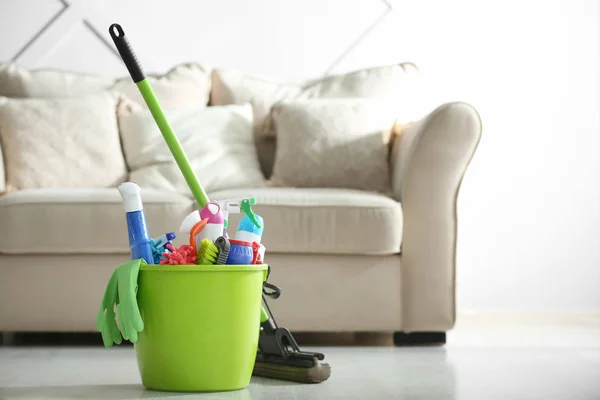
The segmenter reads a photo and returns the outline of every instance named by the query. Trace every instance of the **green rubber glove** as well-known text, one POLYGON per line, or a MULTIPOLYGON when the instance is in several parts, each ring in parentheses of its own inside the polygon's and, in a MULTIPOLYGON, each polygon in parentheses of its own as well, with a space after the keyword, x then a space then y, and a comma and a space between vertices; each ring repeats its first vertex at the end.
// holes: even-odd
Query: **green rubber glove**
POLYGON ((114 310, 115 304, 118 300, 117 277, 117 272, 115 271, 112 275, 106 288, 100 309, 97 315, 96 326, 98 331, 101 332, 104 344, 108 348, 112 347, 113 343, 120 344, 122 340, 121 334, 116 323, 116 316, 114 310))
POLYGON ((118 293, 117 314, 120 328, 123 338, 134 343, 138 340, 138 333, 144 330, 144 326, 137 302, 137 293, 139 269, 142 264, 147 264, 145 260, 141 259, 127 261, 116 269, 118 285, 118 293))

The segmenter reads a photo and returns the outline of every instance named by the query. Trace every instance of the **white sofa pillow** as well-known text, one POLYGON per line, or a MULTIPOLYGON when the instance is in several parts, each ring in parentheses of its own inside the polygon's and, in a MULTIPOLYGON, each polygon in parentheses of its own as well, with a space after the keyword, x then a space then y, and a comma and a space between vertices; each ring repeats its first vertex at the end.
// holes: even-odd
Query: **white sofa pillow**
POLYGON ((274 105, 280 102, 286 102, 322 98, 368 98, 391 102, 396 106, 397 118, 404 123, 418 118, 423 110, 417 107, 419 72, 415 64, 409 63, 401 63, 374 67, 298 82, 290 82, 280 81, 267 77, 249 74, 239 70, 219 68, 211 72, 212 82, 211 105, 239 104, 250 102, 254 110, 254 131, 257 136, 273 138, 277 136, 270 113, 274 105))
POLYGON ((321 187, 355 189, 386 193, 390 192, 389 146, 396 113, 393 106, 386 102, 381 102, 365 99, 319 99, 298 101, 278 104, 273 109, 274 123, 278 133, 276 156, 271 183, 276 186, 301 187, 321 187))
POLYGON ((120 142, 116 113, 118 96, 107 92, 74 98, 48 99, 17 99, 0 97, 0 139, 6 170, 7 191, 40 188, 95 188, 112 187, 126 179, 127 171, 120 142))
POLYGON ((80 96, 100 92, 105 90, 115 83, 115 78, 92 74, 52 68, 30 69, 13 62, 0 64, 0 96, 19 98, 48 98, 80 96))
MULTIPOLYGON (((37 69, 28 69, 15 63, 0 64, 0 96, 19 98, 53 98, 82 96, 96 93, 107 90, 122 93, 142 106, 146 105, 135 84, 129 75, 117 79, 105 76, 83 73, 60 69, 47 68, 37 69)), ((171 108, 200 107, 208 105, 211 88, 210 70, 206 66, 195 63, 183 63, 175 66, 164 74, 147 74, 147 78, 151 85, 162 107, 171 108)))
MULTIPOLYGON (((204 65, 193 63, 184 63, 176 66, 162 76, 156 75, 147 75, 146 78, 151 85, 154 92, 161 106, 166 109, 194 107, 204 107, 208 105, 211 88, 211 80, 209 70, 204 65)), ((136 85, 129 76, 115 81, 117 82, 109 89, 124 94, 130 99, 135 101, 143 107, 147 106, 136 85)))
MULTIPOLYGON (((199 107, 165 110, 165 114, 187 157, 191 166, 204 189, 208 192, 232 188, 260 187, 265 185, 266 181, 260 169, 252 132, 252 107, 248 104, 205 108, 199 107)), ((118 113, 122 141, 126 160, 130 169, 130 179, 142 187, 174 191, 188 195, 192 195, 186 182, 150 112, 131 102, 122 102, 118 113)))

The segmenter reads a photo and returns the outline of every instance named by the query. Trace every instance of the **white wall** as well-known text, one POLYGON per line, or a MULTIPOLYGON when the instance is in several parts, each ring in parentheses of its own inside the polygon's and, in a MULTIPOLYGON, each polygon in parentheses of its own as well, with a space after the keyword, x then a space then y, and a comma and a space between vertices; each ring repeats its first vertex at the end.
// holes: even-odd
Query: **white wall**
POLYGON ((425 22, 413 30, 414 44, 406 47, 408 55, 417 60, 443 90, 442 99, 463 99, 475 105, 483 118, 484 133, 479 149, 465 179, 459 205, 460 228, 458 263, 459 305, 461 309, 485 308, 532 309, 600 309, 600 73, 599 10, 597 1, 529 1, 478 2, 474 1, 420 2, 413 8, 407 7, 407 18, 425 22), (433 16, 428 12, 435 4, 438 12, 433 16))
POLYGON ((459 200, 459 232, 458 279, 460 309, 600 309, 600 78, 600 11, 597 0, 529 0, 525 1, 425 0, 319 0, 287 1, 269 0, 173 1, 91 0, 3 0, 0 4, 0 61, 13 58, 31 68, 48 66, 123 76, 123 65, 114 54, 106 30, 115 21, 123 24, 146 70, 163 71, 178 62, 192 60, 259 73, 294 78, 342 72, 371 65, 409 60, 417 63, 432 86, 425 94, 433 107, 443 101, 460 100, 472 103, 480 111, 484 126, 483 138, 463 184, 459 200), (49 20, 49 28, 37 35, 49 20))

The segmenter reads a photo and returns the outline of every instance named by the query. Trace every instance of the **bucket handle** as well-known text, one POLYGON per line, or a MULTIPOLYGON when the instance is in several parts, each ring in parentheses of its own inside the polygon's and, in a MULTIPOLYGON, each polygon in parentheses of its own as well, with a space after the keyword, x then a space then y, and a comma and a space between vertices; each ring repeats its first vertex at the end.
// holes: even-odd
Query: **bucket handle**
POLYGON ((264 282, 262 291, 264 295, 269 297, 275 299, 279 298, 281 294, 281 289, 274 285, 266 282, 264 282), (268 292, 267 288, 272 290, 268 292))

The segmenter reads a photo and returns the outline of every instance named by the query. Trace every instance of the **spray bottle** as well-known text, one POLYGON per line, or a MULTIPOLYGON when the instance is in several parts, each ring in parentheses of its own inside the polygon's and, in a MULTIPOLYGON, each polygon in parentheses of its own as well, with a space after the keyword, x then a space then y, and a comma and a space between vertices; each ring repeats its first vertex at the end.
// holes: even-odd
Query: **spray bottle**
POLYGON ((143 211, 143 206, 141 196, 141 188, 136 184, 132 182, 126 182, 117 187, 123 201, 123 206, 125 210, 128 229, 129 244, 131 251, 131 259, 144 259, 147 264, 154 264, 154 259, 151 244, 151 240, 143 211))
POLYGON ((243 212, 245 215, 240 222, 237 230, 235 234, 235 240, 256 244, 252 246, 256 253, 254 259, 256 263, 262 263, 264 260, 264 255, 266 250, 265 246, 261 244, 263 229, 264 231, 264 219, 259 215, 254 213, 251 206, 256 204, 256 199, 251 197, 247 198, 232 199, 220 201, 225 218, 223 236, 229 239, 227 232, 228 222, 228 217, 230 213, 238 213, 243 212))
POLYGON ((256 198, 240 198, 238 199, 231 199, 219 201, 218 202, 221 206, 224 218, 223 233, 223 237, 229 238, 227 231, 229 214, 232 213, 236 214, 242 212, 246 214, 244 218, 247 218, 251 223, 262 231, 263 219, 252 211, 251 206, 256 204, 256 198))

